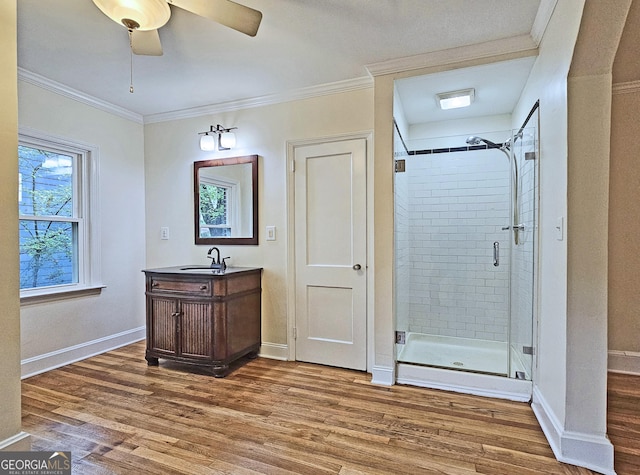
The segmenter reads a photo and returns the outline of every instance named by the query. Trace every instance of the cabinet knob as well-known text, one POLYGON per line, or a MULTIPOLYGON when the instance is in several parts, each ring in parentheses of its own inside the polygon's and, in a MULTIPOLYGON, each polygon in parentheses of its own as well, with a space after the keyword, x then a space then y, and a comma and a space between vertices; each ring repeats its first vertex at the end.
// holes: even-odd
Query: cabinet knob
POLYGON ((171 314, 172 317, 176 317, 180 316, 180 312, 175 312, 171 314))
POLYGON ((159 285, 158 282, 154 281, 153 283, 152 281, 151 287, 157 287, 159 285))
POLYGON ((207 290, 207 285, 201 285, 200 288, 200 290, 207 290))

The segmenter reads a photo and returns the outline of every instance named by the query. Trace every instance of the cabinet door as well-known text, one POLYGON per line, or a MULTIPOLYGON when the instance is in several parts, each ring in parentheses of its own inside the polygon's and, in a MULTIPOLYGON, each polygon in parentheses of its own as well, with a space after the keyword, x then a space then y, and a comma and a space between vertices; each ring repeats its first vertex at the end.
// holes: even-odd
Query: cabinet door
POLYGON ((181 315, 179 332, 180 348, 180 353, 182 357, 209 359, 213 358, 213 344, 212 304, 204 302, 194 302, 186 300, 181 300, 180 305, 180 311, 181 315))
POLYGON ((155 351, 175 355, 177 351, 177 344, 176 336, 179 313, 178 312, 178 299, 153 297, 151 300, 151 307, 149 312, 148 331, 148 348, 155 351))

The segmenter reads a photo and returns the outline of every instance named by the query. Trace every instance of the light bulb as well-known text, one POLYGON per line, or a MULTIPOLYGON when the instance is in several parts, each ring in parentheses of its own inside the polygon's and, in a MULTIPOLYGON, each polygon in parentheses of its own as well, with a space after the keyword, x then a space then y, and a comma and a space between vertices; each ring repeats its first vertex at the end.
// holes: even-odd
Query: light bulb
POLYGON ((215 150, 216 146, 215 140, 213 136, 211 135, 206 134, 201 136, 200 142, 200 146, 201 150, 206 151, 211 151, 215 150))
POLYGON ((225 132, 221 134, 220 135, 220 147, 229 149, 235 147, 236 143, 236 138, 234 133, 230 132, 225 132))
POLYGON ((143 31, 157 29, 166 24, 170 17, 171 13, 169 6, 165 0, 129 0, 125 1, 121 0, 93 0, 94 4, 107 16, 117 23, 122 24, 125 19, 132 20, 139 25, 136 29, 143 31))

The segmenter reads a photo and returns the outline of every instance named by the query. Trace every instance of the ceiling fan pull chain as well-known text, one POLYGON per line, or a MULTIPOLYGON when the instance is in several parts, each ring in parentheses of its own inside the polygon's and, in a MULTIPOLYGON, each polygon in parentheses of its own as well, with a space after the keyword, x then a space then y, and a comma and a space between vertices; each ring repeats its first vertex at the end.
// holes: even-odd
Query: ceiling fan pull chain
POLYGON ((130 90, 129 88, 130 93, 134 93, 133 78, 133 52, 132 33, 132 29, 129 29, 130 51, 130 90))

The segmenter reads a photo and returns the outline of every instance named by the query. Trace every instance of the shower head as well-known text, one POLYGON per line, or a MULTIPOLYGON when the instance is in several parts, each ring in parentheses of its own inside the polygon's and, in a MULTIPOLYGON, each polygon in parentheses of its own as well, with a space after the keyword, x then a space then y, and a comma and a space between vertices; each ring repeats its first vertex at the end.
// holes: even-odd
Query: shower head
POLYGON ((509 137, 509 138, 505 140, 501 147, 501 149, 506 150, 510 150, 513 143, 514 145, 517 140, 521 140, 523 137, 523 132, 521 129, 520 131, 516 133, 513 137, 509 137))
POLYGON ((475 136, 471 135, 473 136, 469 136, 466 140, 466 143, 470 145, 478 145, 482 142, 483 142, 491 148, 501 148, 501 145, 499 145, 493 142, 488 140, 481 137, 475 136))

